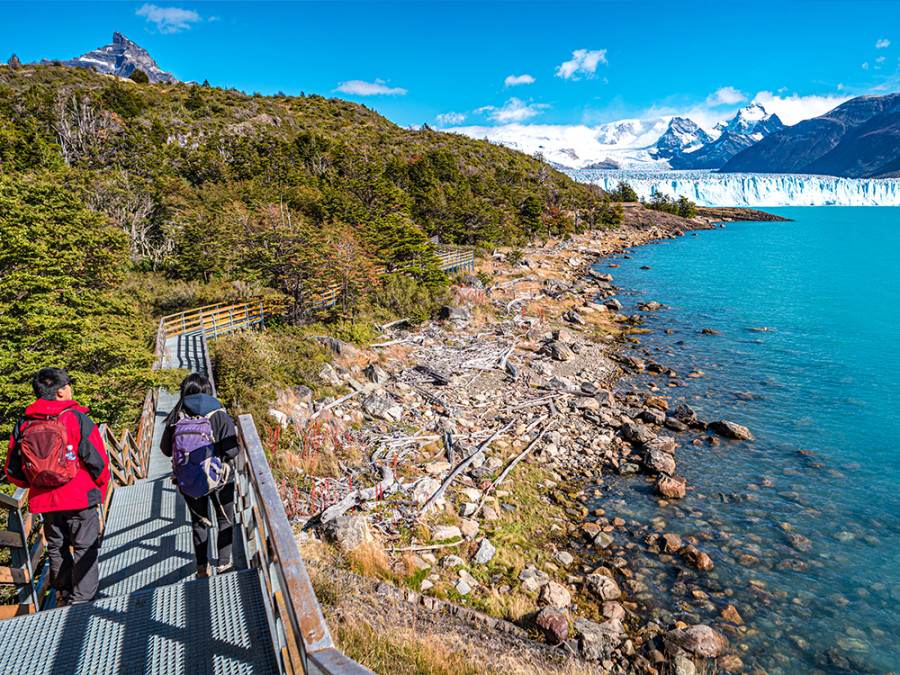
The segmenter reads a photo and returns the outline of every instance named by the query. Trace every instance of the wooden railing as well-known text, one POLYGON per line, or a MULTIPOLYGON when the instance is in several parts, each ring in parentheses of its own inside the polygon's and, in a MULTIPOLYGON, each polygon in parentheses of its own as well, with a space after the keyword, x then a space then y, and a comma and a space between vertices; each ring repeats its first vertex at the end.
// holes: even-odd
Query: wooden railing
POLYGON ((320 673, 324 675, 373 675, 371 671, 353 661, 336 649, 318 602, 296 542, 252 416, 240 415, 237 425, 240 449, 236 462, 235 524, 240 530, 248 565, 262 570, 265 583, 266 600, 274 620, 275 638, 285 674, 320 673))
POLYGON ((36 612, 41 595, 42 587, 46 582, 46 573, 36 579, 35 571, 46 548, 46 541, 43 534, 40 517, 26 512, 27 490, 19 487, 12 496, 0 493, 0 509, 6 513, 6 528, 0 531, 0 547, 8 549, 10 558, 9 565, 0 567, 0 584, 15 586, 17 598, 16 604, 0 605, 0 619, 36 612))

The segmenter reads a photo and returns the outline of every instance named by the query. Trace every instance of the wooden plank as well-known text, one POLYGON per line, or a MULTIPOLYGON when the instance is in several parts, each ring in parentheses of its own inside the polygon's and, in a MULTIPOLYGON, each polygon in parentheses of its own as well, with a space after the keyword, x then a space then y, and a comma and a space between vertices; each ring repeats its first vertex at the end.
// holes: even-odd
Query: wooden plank
POLYGON ((0 584, 27 584, 30 580, 28 571, 20 568, 0 567, 0 584))
POLYGON ((16 532, 4 531, 0 531, 0 546, 9 547, 18 547, 20 548, 24 546, 24 539, 22 535, 16 532))
POLYGON ((300 649, 293 631, 288 630, 292 623, 286 605, 282 592, 279 590, 274 593, 275 606, 285 628, 285 640, 289 655, 292 670, 299 672, 303 672, 304 668, 300 649))
POLYGON ((31 557, 32 569, 35 569, 41 557, 46 549, 46 542, 42 532, 41 534, 33 546, 31 552, 31 557))
POLYGON ((35 520, 32 513, 28 513, 25 519, 24 524, 24 532, 26 535, 30 534, 32 529, 33 529, 35 520))
POLYGON ((33 604, 15 604, 11 605, 0 605, 0 620, 14 617, 15 616, 20 616, 30 614, 35 612, 35 608, 33 604))
POLYGON ((19 487, 15 492, 13 496, 10 496, 0 492, 0 507, 5 507, 15 509, 21 508, 25 501, 27 494, 27 490, 19 487))

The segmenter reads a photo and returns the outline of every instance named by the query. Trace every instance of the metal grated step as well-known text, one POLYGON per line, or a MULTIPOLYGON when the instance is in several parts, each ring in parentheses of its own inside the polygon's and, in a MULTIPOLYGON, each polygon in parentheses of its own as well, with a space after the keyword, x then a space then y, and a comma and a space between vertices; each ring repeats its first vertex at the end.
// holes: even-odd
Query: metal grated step
POLYGON ((154 589, 0 621, 0 672, 21 675, 90 675, 112 673, 134 675, 146 673, 204 675, 279 673, 264 605, 261 572, 254 569, 154 589))

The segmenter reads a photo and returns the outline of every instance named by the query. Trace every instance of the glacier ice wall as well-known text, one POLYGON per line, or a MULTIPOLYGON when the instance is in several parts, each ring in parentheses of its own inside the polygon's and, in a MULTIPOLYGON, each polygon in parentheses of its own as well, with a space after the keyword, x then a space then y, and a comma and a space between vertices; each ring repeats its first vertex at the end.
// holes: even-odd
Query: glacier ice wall
POLYGON ((621 180, 630 184, 642 199, 648 199, 655 191, 677 198, 684 196, 701 206, 765 207, 784 206, 900 206, 900 179, 853 179, 824 176, 789 174, 722 174, 711 172, 689 171, 657 173, 618 171, 570 170, 565 172, 579 182, 596 184, 607 190, 613 190, 621 180))

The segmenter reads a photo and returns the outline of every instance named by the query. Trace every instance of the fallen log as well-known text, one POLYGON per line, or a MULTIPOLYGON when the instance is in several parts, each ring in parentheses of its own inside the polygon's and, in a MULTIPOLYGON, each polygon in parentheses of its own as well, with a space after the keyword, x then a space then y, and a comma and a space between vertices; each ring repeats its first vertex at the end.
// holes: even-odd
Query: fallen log
POLYGON ((384 494, 385 490, 395 483, 394 471, 388 466, 379 465, 379 469, 382 475, 382 480, 373 487, 352 491, 338 502, 320 513, 320 522, 324 524, 342 515, 347 511, 363 501, 369 501, 375 499, 384 494))

